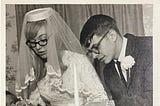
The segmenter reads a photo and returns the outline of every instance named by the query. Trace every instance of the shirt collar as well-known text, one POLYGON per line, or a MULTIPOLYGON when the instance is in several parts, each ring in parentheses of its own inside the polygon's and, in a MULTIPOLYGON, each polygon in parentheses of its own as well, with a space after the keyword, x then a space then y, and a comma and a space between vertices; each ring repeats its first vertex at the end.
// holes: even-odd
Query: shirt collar
POLYGON ((123 38, 122 48, 119 56, 118 61, 121 61, 124 56, 125 58, 125 54, 127 43, 127 38, 123 37, 122 40, 123 38))

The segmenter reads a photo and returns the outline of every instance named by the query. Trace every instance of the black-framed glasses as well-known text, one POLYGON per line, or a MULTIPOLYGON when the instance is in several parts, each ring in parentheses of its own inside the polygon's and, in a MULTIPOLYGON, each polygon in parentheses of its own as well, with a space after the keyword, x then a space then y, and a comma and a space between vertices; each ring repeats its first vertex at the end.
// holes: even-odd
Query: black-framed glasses
POLYGON ((88 50, 86 54, 87 55, 91 53, 100 54, 99 47, 99 46, 101 42, 109 32, 108 30, 102 37, 99 41, 98 43, 91 45, 93 46, 89 49, 88 50))
POLYGON ((46 46, 48 42, 48 39, 42 39, 44 40, 40 40, 36 42, 34 41, 29 40, 26 42, 26 46, 27 45, 31 48, 35 48, 38 43, 40 46, 46 46))

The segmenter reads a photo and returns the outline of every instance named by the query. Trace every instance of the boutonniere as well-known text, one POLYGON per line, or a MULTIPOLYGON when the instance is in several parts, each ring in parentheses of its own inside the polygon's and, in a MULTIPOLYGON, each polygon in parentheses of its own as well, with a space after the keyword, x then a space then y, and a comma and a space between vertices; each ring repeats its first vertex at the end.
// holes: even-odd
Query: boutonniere
POLYGON ((129 55, 130 56, 124 56, 126 57, 122 58, 121 62, 121 66, 122 70, 128 70, 129 69, 130 70, 135 63, 135 61, 133 57, 129 55))

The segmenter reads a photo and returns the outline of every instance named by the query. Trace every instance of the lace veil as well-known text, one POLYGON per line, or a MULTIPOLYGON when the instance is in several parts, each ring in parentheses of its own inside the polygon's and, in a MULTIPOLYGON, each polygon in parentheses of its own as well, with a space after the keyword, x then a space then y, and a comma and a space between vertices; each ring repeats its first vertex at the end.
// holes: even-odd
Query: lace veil
POLYGON ((58 55, 58 51, 60 50, 64 50, 64 49, 79 53, 84 54, 84 52, 78 40, 69 27, 57 12, 51 8, 39 8, 41 9, 36 9, 29 12, 25 14, 25 15, 22 28, 20 44, 18 59, 18 66, 16 80, 16 91, 19 92, 20 92, 28 86, 25 80, 26 75, 30 75, 30 69, 35 66, 35 64, 40 61, 37 61, 34 55, 26 44, 25 31, 27 22, 33 22, 46 19, 45 20, 47 21, 47 35, 49 38, 48 37, 47 52, 47 62, 51 65, 52 65, 58 74, 61 74, 60 59, 59 61, 58 55))

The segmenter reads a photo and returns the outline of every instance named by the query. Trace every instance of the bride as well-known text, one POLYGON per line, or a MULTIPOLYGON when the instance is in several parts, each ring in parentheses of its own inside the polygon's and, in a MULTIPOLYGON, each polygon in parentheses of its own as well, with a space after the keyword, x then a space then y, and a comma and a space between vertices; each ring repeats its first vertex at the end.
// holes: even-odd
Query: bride
MULTIPOLYGON (((18 68, 16 80, 16 88, 17 96, 21 98, 24 103, 29 106, 73 106, 77 106, 76 101, 78 102, 78 106, 114 106, 114 102, 108 99, 107 95, 92 65, 84 54, 84 53, 77 39, 70 29, 58 13, 51 8, 42 8, 40 9, 36 9, 29 12, 25 14, 21 35, 19 54, 18 68)), ((17 105, 21 103, 19 102, 17 105)))

